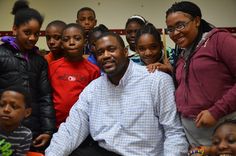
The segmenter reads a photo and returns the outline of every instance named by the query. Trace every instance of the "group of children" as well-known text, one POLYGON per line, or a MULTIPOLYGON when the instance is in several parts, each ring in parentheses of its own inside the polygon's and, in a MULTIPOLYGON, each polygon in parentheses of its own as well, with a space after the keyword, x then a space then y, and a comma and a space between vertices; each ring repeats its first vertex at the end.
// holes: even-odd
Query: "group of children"
MULTIPOLYGON (((97 22, 95 12, 90 8, 85 7, 78 11, 76 23, 65 24, 65 22, 58 20, 53 21, 47 25, 45 32, 46 39, 50 52, 44 57, 48 64, 48 75, 46 72, 44 79, 48 78, 52 89, 52 101, 56 116, 56 128, 40 130, 35 136, 31 131, 22 124, 23 119, 29 117, 32 111, 36 114, 35 109, 44 109, 45 105, 31 105, 31 98, 30 94, 32 91, 28 87, 17 85, 13 82, 14 87, 11 85, 1 87, 0 106, 0 153, 5 156, 10 155, 24 155, 30 148, 32 140, 35 148, 44 146, 46 147, 52 134, 66 119, 69 114, 69 110, 78 99, 81 92, 90 82, 99 77, 103 73, 99 69, 96 61, 96 57, 94 53, 95 49, 94 45, 96 40, 102 33, 110 31, 103 24, 96 26, 97 22), (41 134, 51 134, 48 136, 37 137, 41 134), (89 55, 88 58, 83 55, 89 55)), ((152 72, 160 70, 172 75, 175 55, 171 49, 167 50, 163 45, 160 33, 153 24, 146 21, 142 16, 134 15, 128 19, 125 26, 129 52, 129 59, 141 65, 147 66, 147 70, 152 72)), ((190 150, 189 155, 224 155, 230 156, 236 155, 236 121, 232 120, 228 120, 217 127, 213 134, 211 147, 194 147, 190 150)), ((27 51, 34 48, 37 41, 38 35, 42 22, 34 18, 29 18, 27 21, 15 23, 14 27, 16 38, 16 47, 23 51, 27 51), (26 23, 31 23, 35 28, 24 28, 26 23), (24 35, 34 39, 24 42, 24 35), (19 33, 21 29, 24 29, 23 35, 19 33)), ((32 57, 25 53, 20 57, 24 57, 28 63, 32 57)), ((37 97, 41 100, 44 88, 39 89, 37 85, 36 88, 41 91, 37 97)), ((25 15, 24 11, 15 13, 15 19, 19 18, 21 14, 25 15)), ((35 78, 35 80, 43 81, 44 80, 35 78)), ((40 119, 40 115, 35 115, 40 119)), ((29 5, 22 1, 26 6, 29 5)))

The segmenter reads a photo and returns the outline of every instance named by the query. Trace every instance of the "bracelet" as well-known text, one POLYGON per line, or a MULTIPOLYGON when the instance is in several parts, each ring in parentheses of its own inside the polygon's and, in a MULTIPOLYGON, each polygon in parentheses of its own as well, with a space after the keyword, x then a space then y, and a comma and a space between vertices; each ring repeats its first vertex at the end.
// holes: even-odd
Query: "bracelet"
POLYGON ((204 156, 204 147, 203 146, 199 146, 199 147, 196 148, 198 149, 192 150, 188 153, 188 156, 190 156, 194 154, 199 154, 203 156, 204 156))

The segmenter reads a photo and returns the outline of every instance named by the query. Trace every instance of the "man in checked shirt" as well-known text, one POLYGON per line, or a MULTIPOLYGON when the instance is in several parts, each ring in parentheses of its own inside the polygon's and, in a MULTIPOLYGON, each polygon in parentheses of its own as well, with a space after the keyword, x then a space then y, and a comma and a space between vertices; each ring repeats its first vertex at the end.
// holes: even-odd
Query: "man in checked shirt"
POLYGON ((54 134, 50 145, 46 151, 46 156, 120 156, 185 156, 187 152, 188 146, 176 109, 174 97, 174 85, 170 76, 160 71, 157 71, 151 74, 147 71, 145 67, 137 65, 128 59, 128 54, 123 41, 120 36, 111 32, 103 34, 96 42, 96 49, 95 54, 101 70, 106 74, 91 82, 82 92, 79 99, 70 111, 70 114, 65 123, 62 123, 57 133, 54 134), (95 142, 85 147, 79 146, 84 140, 90 133, 95 142))

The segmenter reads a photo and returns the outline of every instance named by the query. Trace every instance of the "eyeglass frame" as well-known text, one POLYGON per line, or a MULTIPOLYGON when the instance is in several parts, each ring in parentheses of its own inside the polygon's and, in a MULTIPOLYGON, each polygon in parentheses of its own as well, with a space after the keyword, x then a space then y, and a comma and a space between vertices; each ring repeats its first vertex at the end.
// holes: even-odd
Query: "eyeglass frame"
POLYGON ((174 32, 175 31, 180 31, 186 28, 187 25, 192 21, 194 20, 192 19, 188 20, 190 21, 185 22, 181 22, 176 25, 175 26, 171 28, 167 28, 167 33, 170 34, 174 32))

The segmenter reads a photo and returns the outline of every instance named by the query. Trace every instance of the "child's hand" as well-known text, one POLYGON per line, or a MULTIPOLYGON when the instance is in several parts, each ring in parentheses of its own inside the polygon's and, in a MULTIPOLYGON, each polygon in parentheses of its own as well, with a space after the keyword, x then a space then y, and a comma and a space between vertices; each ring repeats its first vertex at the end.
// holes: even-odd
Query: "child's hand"
POLYGON ((151 73, 152 73, 159 69, 162 64, 157 62, 157 63, 150 64, 146 66, 147 70, 151 73))
POLYGON ((197 128, 202 127, 210 127, 216 124, 217 121, 215 119, 208 110, 204 110, 200 112, 197 116, 195 121, 196 125, 197 128))
POLYGON ((42 134, 38 136, 33 142, 33 146, 36 147, 41 147, 45 145, 46 145, 46 144, 49 140, 51 137, 51 135, 47 134, 42 134))
POLYGON ((159 62, 147 65, 147 70, 151 73, 156 72, 154 71, 158 70, 171 74, 173 72, 173 68, 168 59, 165 59, 164 62, 164 64, 160 63, 159 62))

